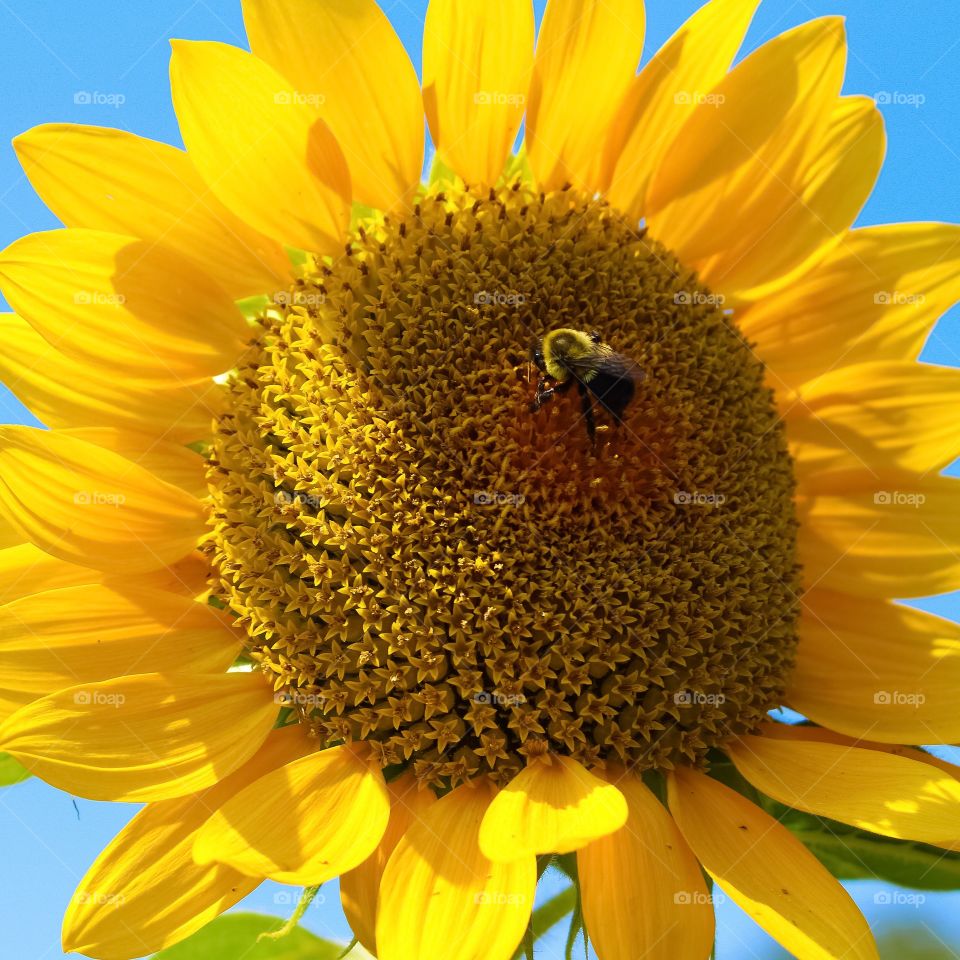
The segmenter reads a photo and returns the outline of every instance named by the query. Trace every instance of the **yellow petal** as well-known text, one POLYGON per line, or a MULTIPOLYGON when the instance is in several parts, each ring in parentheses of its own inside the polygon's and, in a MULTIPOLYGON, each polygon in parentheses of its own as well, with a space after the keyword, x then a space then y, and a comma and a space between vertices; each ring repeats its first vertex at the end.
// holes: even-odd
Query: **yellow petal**
POLYGON ((798 550, 807 586, 872 597, 914 597, 943 592, 960 587, 960 515, 956 509, 960 480, 875 469, 854 474, 818 474, 807 482, 797 508, 800 522, 798 550))
POLYGON ((572 758, 552 755, 546 759, 533 761, 504 788, 498 794, 484 817, 479 836, 480 847, 487 857, 496 862, 507 862, 522 856, 567 852, 577 849, 598 838, 619 830, 627 819, 626 800, 616 787, 599 779, 572 758))
POLYGON ((141 585, 149 589, 158 589, 181 594, 196 599, 203 599, 205 603, 209 595, 209 583, 211 568, 208 559, 198 551, 194 551, 172 564, 134 576, 129 573, 117 574, 107 573, 103 581, 109 584, 118 583, 134 589, 141 585))
POLYGON ((789 831, 754 804, 722 784, 696 771, 680 768, 669 778, 669 799, 671 812, 689 846, 719 887, 759 925, 793 955, 809 960, 877 960, 877 951, 867 923, 843 887, 789 831))
POLYGON ((299 99, 291 84, 265 62, 244 51, 218 42, 172 41, 171 84, 175 112, 189 156, 205 183, 221 202, 253 228, 281 243, 317 252, 331 253, 341 247, 350 212, 350 178, 342 151, 315 108, 299 99))
POLYGON ((430 788, 421 789, 411 774, 405 774, 386 785, 390 800, 390 816, 386 831, 372 854, 357 867, 340 877, 341 900, 345 914, 356 937, 369 952, 376 955, 375 929, 377 901, 382 875, 390 856, 401 838, 413 824, 419 821, 437 800, 430 788))
POLYGON ((198 835, 193 854, 199 863, 224 862, 247 874, 305 886, 321 884, 357 866, 371 854, 383 836, 390 815, 389 799, 381 771, 364 747, 349 745, 320 750, 279 768, 251 784, 216 811, 198 835))
POLYGON ((807 382, 790 400, 785 415, 791 447, 800 475, 826 471, 867 470, 880 463, 907 470, 938 472, 953 461, 960 451, 953 411, 960 396, 960 370, 910 362, 876 362, 844 367, 807 382))
POLYGON ((787 693, 789 705, 816 722, 849 735, 893 743, 954 743, 960 740, 960 714, 955 705, 960 686, 960 626, 948 620, 885 601, 837 594, 815 589, 805 594, 800 623, 800 642, 787 693))
POLYGON ((421 180, 424 138, 423 106, 416 74, 400 39, 374 0, 341 0, 337 3, 318 3, 313 0, 243 0, 244 20, 251 51, 291 82, 295 96, 318 110, 342 149, 349 169, 355 200, 387 212, 401 206, 421 180))
POLYGON ((780 217, 766 224, 743 243, 730 247, 701 265, 700 272, 703 282, 740 300, 757 300, 771 290, 788 283, 794 275, 807 272, 812 262, 822 258, 848 231, 871 193, 881 169, 886 149, 886 140, 882 115, 870 97, 841 97, 835 105, 824 130, 809 143, 808 154, 789 188, 794 198, 780 217))
POLYGON ((208 378, 163 386, 149 386, 102 374, 103 370, 67 356, 49 343, 22 318, 11 314, 0 314, 0 338, 5 345, 0 357, 0 378, 37 418, 50 427, 109 426, 142 432, 180 442, 191 442, 210 436, 214 415, 222 405, 224 389, 208 378))
POLYGON ((150 589, 166 590, 194 598, 206 591, 209 564, 199 553, 192 553, 177 563, 137 576, 121 573, 112 575, 78 564, 69 563, 54 557, 32 544, 27 543, 0 550, 0 604, 6 604, 21 598, 50 590, 113 581, 121 587, 135 588, 140 585, 150 589))
POLYGON ((789 806, 839 821, 885 836, 929 843, 960 839, 960 782, 932 766, 878 751, 815 741, 788 741, 749 735, 725 747, 740 773, 760 791, 789 806))
POLYGON ((163 247, 126 236, 82 229, 69 229, 30 234, 12 243, 0 256, 0 279, 9 304, 56 348, 100 371, 99 376, 126 377, 166 386, 216 375, 233 366, 247 329, 241 313, 216 284, 178 254, 163 247))
POLYGON ((234 299, 288 287, 291 281, 291 264, 282 246, 246 226, 213 197, 183 150, 120 130, 70 124, 43 124, 15 138, 14 147, 30 181, 46 205, 67 227, 83 227, 127 235, 163 244, 179 252, 215 280, 234 299))
POLYGON ((65 562, 54 557, 30 543, 25 543, 0 550, 0 604, 6 604, 22 597, 52 589, 100 582, 104 574, 84 566, 65 562))
POLYGON ((530 86, 526 125, 526 143, 531 169, 539 185, 545 190, 560 189, 566 182, 591 192, 604 186, 602 142, 634 79, 642 50, 645 30, 645 12, 642 0, 549 0, 539 33, 530 86))
POLYGON ((893 744, 888 744, 857 737, 851 737, 837 731, 805 724, 797 725, 771 721, 760 723, 759 734, 766 739, 808 742, 810 741, 875 750, 895 756, 905 757, 935 767, 939 770, 948 773, 956 779, 960 770, 958 766, 917 748, 893 744))
POLYGON ((711 898, 697 861, 667 811, 639 778, 615 767, 606 773, 627 799, 629 813, 624 829, 589 844, 577 852, 577 868, 580 881, 583 913, 589 938, 602 960, 677 960, 706 960, 712 952, 714 937, 714 916, 711 898))
POLYGON ((208 491, 205 475, 206 471, 206 461, 198 452, 180 444, 154 438, 147 434, 110 427, 94 426, 67 429, 58 431, 60 435, 76 438, 121 455, 126 459, 141 466, 165 482, 170 483, 198 497, 204 497, 208 491))
POLYGON ((130 960, 177 943, 237 902, 260 883, 260 878, 250 878, 222 864, 199 865, 193 861, 192 848, 198 830, 216 808, 256 778, 308 751, 312 744, 300 724, 272 731, 255 756, 223 781, 205 791, 176 799, 152 803, 141 810, 101 853, 77 887, 64 918, 62 949, 107 960, 130 960))
MULTIPOLYGON (((960 767, 940 759, 925 751, 911 747, 884 743, 850 737, 832 730, 805 725, 799 726, 771 722, 760 725, 763 738, 779 740, 826 743, 877 751, 897 757, 902 757, 936 769, 960 783, 960 767)), ((933 844, 946 849, 956 851, 960 850, 960 841, 940 840, 933 844)))
POLYGON ((19 546, 25 543, 27 539, 19 527, 4 518, 0 518, 0 552, 9 548, 19 546))
POLYGON ((686 149, 674 151, 653 176, 647 196, 647 221, 652 235, 666 245, 686 266, 699 269, 718 255, 748 249, 798 202, 792 187, 800 179, 807 162, 809 143, 819 135, 839 94, 845 65, 845 36, 841 18, 817 19, 776 37, 751 54, 719 83, 708 100, 697 105, 677 137, 686 149))
POLYGON ((509 960, 520 941, 532 911, 536 882, 536 858, 522 853, 510 863, 489 862, 478 845, 478 831, 496 789, 486 780, 466 783, 443 797, 413 824, 396 847, 384 871, 378 907, 376 937, 380 949, 379 960, 418 960, 429 957, 442 957, 446 960, 509 960))
POLYGON ((903 223, 852 230, 812 272, 738 313, 738 322, 748 338, 757 342, 757 351, 766 364, 776 386, 797 386, 836 367, 878 360, 915 360, 937 318, 960 297, 960 226, 934 223, 903 223))
POLYGON ((113 572, 142 573, 176 561, 191 553, 204 532, 205 522, 201 503, 188 493, 156 478, 146 470, 116 454, 73 437, 29 427, 11 426, 0 428, 0 512, 23 530, 33 543, 62 560, 113 572))
POLYGON ((0 724, 0 748, 10 753, 39 777, 58 788, 88 799, 139 801, 170 799, 209 787, 245 763, 260 747, 273 725, 278 709, 260 673, 189 674, 157 673, 123 677, 66 688, 26 705, 0 724))
POLYGON ((0 607, 0 714, 4 715, 48 693, 87 682, 94 682, 130 674, 184 670, 210 674, 227 670, 239 651, 241 637, 231 627, 229 619, 212 607, 185 596, 139 586, 131 590, 93 584, 38 593, 0 607))
MULTIPOLYGON (((960 782, 960 767, 917 748, 895 744, 890 744, 854 737, 820 727, 805 725, 793 725, 777 722, 766 722, 760 725, 760 734, 765 739, 784 740, 790 742, 810 742, 825 743, 879 752, 896 757, 905 758, 944 773, 955 781, 960 782)), ((960 841, 938 841, 934 844, 950 850, 960 850, 960 841)))
POLYGON ((614 171, 606 192, 611 203, 637 221, 644 216, 646 193, 651 178, 663 160, 692 111, 707 98, 726 73, 742 42, 759 0, 710 0, 691 16, 641 71, 633 82, 616 115, 605 145, 605 169, 614 171))
POLYGON ((533 59, 534 17, 530 0, 508 0, 495 4, 480 0, 430 0, 425 21, 423 55, 423 101, 437 153, 468 183, 493 185, 501 175, 523 117, 533 59))

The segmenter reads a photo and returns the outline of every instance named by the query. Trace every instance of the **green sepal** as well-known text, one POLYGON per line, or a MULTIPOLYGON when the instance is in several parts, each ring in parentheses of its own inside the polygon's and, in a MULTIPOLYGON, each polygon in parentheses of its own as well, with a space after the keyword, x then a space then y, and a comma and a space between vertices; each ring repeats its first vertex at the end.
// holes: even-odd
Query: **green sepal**
POLYGON ((428 185, 432 187, 441 187, 456 185, 457 177, 454 171, 441 157, 439 153, 435 153, 430 168, 430 172, 428 180, 428 185))
POLYGON ((262 315, 267 306, 270 302, 270 295, 266 294, 259 294, 235 301, 236 305, 243 315, 248 320, 252 320, 262 315))
POLYGON ((354 234, 359 226, 366 226, 383 219, 383 212, 376 208, 356 202, 354 202, 351 209, 350 232, 354 234))
POLYGON ((530 166, 525 144, 522 144, 518 152, 509 155, 501 178, 501 185, 511 186, 519 179, 522 184, 528 186, 533 186, 535 181, 530 166))
POLYGON ((257 938, 257 943, 266 940, 277 941, 290 936, 298 927, 300 921, 319 891, 320 885, 303 887, 295 910, 285 923, 279 929, 261 932, 257 938))
POLYGON ((290 261, 294 267, 302 267, 307 263, 310 255, 306 250, 290 246, 285 246, 285 250, 290 261))

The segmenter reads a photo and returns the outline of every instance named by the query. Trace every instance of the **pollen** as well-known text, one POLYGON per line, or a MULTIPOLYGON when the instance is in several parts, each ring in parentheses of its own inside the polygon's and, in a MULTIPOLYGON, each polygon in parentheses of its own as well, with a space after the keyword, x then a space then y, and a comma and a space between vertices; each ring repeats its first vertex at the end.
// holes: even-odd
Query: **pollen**
POLYGON ((553 751, 595 767, 612 759, 640 771, 703 763, 710 749, 754 729, 781 700, 795 650, 800 575, 795 557, 794 471, 763 368, 725 307, 666 251, 603 202, 568 190, 536 195, 518 183, 499 190, 428 191, 406 219, 375 218, 356 228, 341 256, 309 261, 296 285, 272 299, 227 387, 230 403, 218 421, 209 464, 210 533, 206 548, 215 569, 215 593, 246 631, 247 656, 263 670, 293 715, 325 742, 367 740, 384 767, 410 769, 421 781, 441 788, 483 775, 504 783, 531 757, 553 751), (596 443, 589 442, 575 390, 531 413, 537 373, 529 358, 536 339, 559 326, 594 332, 646 373, 619 426, 598 410, 596 443))

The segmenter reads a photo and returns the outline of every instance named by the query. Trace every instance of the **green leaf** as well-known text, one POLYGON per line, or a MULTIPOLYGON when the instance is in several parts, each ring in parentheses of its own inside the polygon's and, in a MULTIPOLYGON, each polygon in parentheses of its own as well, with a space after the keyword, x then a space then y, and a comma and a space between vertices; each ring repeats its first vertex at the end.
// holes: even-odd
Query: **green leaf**
POLYGON ((918 924, 901 929, 898 923, 898 929, 878 938, 878 944, 880 956, 889 960, 937 960, 944 960, 949 949, 942 939, 928 928, 918 924))
POLYGON ((960 889, 960 854, 920 843, 883 837, 825 819, 821 824, 812 824, 803 828, 789 827, 834 876, 844 880, 861 879, 878 879, 900 886, 923 890, 942 891, 960 889))
POLYGON ((251 960, 334 960, 342 954, 343 946, 322 939, 300 927, 295 928, 290 934, 278 940, 265 939, 258 942, 258 936, 263 933, 274 932, 284 925, 284 919, 249 913, 236 913, 223 916, 213 921, 186 940, 156 954, 153 960, 251 960))
POLYGON ((548 900, 535 909, 532 916, 532 927, 534 940, 538 940, 562 919, 573 911, 576 905, 577 895, 574 887, 570 886, 548 900))
POLYGON ((31 777, 31 773, 10 755, 5 753, 0 753, 0 787, 12 785, 23 781, 31 777))

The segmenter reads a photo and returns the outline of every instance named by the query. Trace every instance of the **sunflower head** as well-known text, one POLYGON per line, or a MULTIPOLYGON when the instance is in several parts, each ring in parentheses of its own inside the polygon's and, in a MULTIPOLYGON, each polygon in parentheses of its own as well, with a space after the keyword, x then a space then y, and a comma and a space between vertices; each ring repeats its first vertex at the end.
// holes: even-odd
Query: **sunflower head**
POLYGON ((960 585, 954 482, 935 475, 953 457, 958 373, 913 364, 930 324, 959 294, 960 231, 938 223, 850 229, 880 169, 885 135, 873 101, 841 95, 846 40, 839 18, 816 19, 769 41, 733 67, 755 0, 709 0, 639 72, 644 7, 634 0, 550 0, 535 44, 530 3, 430 0, 421 85, 398 38, 373 0, 243 0, 251 53, 224 44, 177 41, 171 66, 172 97, 187 151, 106 129, 50 124, 16 141, 31 180, 67 228, 22 238, 0 255, 0 282, 17 315, 4 318, 0 372, 49 429, 0 428, 0 747, 52 784, 84 797, 146 803, 84 876, 65 918, 64 946, 103 960, 126 960, 179 942, 268 878, 310 889, 339 876, 344 910, 359 940, 382 960, 510 960, 525 936, 540 872, 558 864, 577 885, 577 916, 602 960, 707 958, 715 925, 705 873, 796 956, 876 960, 866 921, 806 845, 845 823, 862 851, 876 833, 951 855, 960 838, 960 781, 954 768, 907 744, 958 741, 959 628, 891 602, 960 585), (430 183, 421 185, 424 113, 438 154, 430 183), (769 719, 782 704, 811 718, 796 728, 769 719), (509 155, 523 120, 524 148, 509 155))
POLYGON ((754 728, 780 699, 796 643, 798 572, 795 558, 792 465, 762 366, 718 302, 667 251, 606 203, 568 190, 539 194, 519 180, 498 190, 463 187, 425 193, 409 216, 383 218, 355 231, 341 256, 315 263, 257 320, 261 328, 230 381, 230 405, 217 422, 208 476, 213 530, 208 546, 223 604, 241 618, 251 656, 322 742, 367 740, 384 767, 411 766, 418 779, 444 787, 487 773, 502 784, 518 773, 527 757, 556 751, 590 765, 614 759, 640 771, 700 762, 710 748, 754 728), (623 425, 602 424, 600 445, 588 444, 574 396, 532 416, 528 344, 546 332, 575 325, 597 329, 648 373, 623 425))

